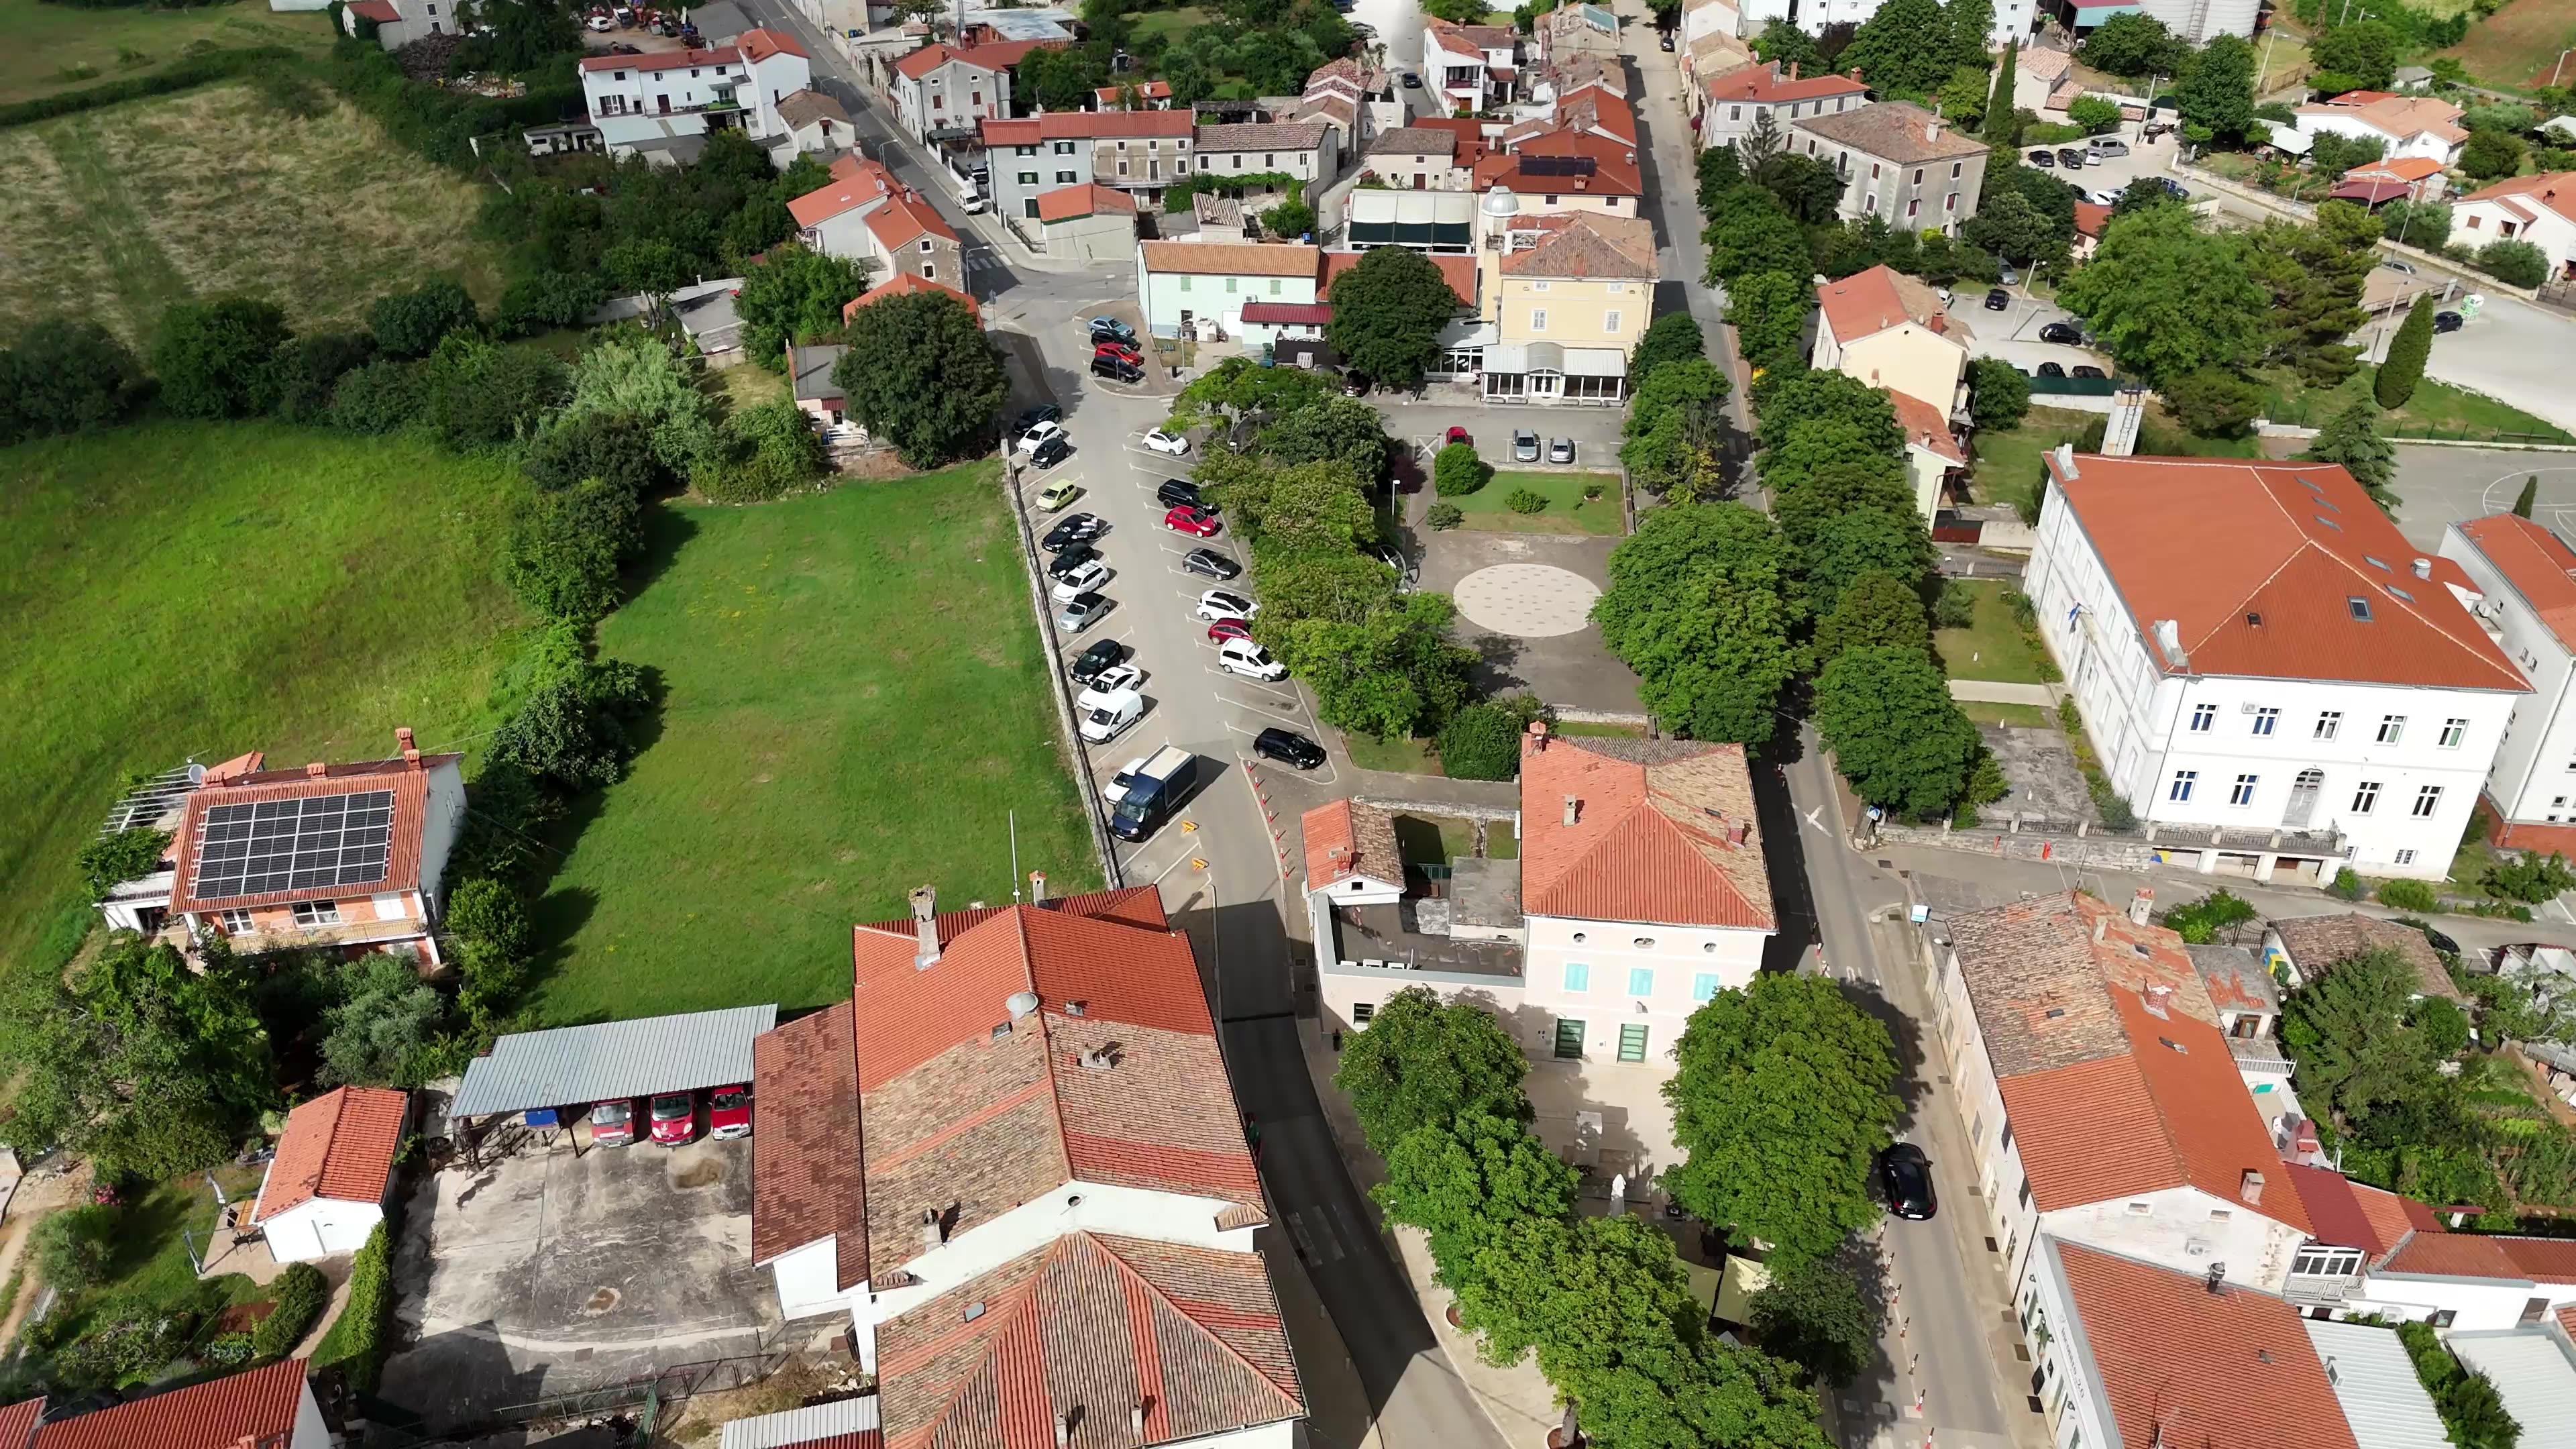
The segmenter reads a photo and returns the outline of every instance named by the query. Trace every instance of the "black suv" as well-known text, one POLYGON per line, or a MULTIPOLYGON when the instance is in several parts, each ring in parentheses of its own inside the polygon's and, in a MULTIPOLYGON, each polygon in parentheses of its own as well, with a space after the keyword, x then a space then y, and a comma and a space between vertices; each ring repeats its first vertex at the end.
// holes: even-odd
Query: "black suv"
POLYGON ((1327 760, 1324 748, 1308 737, 1281 727, 1271 727, 1263 730, 1255 737, 1254 745, 1256 754, 1264 758, 1280 761, 1300 770, 1311 770, 1319 767, 1327 760))
POLYGON ((1061 520, 1041 539, 1041 547, 1052 554, 1080 544, 1086 544, 1104 535, 1108 530, 1106 523, 1096 516, 1086 513, 1076 513, 1061 520))
POLYGON ((1047 571, 1051 577, 1060 583, 1088 564, 1101 559, 1099 551, 1086 545, 1076 545, 1065 550, 1049 563, 1047 571))
POLYGON ((1142 369, 1135 364, 1111 356, 1095 355, 1092 361, 1090 371, 1093 376, 1127 384, 1140 383, 1143 379, 1142 369))
POLYGON ((1101 639, 1093 643, 1076 656, 1068 667, 1068 675, 1075 684, 1087 684, 1108 668, 1122 662, 1127 654, 1125 646, 1112 639, 1101 639))
POLYGON ((1241 574, 1241 567, 1230 556, 1210 548, 1203 547, 1190 550, 1184 557, 1183 566, 1187 571, 1220 580, 1232 580, 1241 574))
POLYGON ((1156 496, 1159 504, 1166 508, 1185 506, 1199 509, 1212 515, 1218 510, 1203 499, 1201 492, 1195 484, 1183 479, 1167 479, 1159 486, 1156 496))
POLYGON ((2080 345, 2083 339, 2082 330, 2074 324, 2063 321, 2047 323, 2039 332, 2039 340, 2048 344, 2080 345))

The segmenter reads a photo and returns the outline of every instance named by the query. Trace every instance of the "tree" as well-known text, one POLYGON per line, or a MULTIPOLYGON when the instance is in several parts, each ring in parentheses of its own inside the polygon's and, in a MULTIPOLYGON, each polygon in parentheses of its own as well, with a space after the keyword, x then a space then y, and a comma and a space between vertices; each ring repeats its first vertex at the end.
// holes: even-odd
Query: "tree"
POLYGON ((171 841, 170 833, 146 827, 136 827, 93 838, 81 848, 75 863, 92 898, 104 898, 115 886, 151 875, 159 868, 171 841))
POLYGON ((1979 134, 1986 117, 1995 76, 1982 67, 1963 66, 1954 70, 1934 98, 1939 113, 1957 127, 1962 135, 1979 134))
POLYGON ((2242 138, 2253 119, 2256 55, 2249 41, 2230 34, 2213 37, 2186 68, 2174 92, 2178 108, 2187 125, 2203 128, 2212 138, 2231 143, 2242 138))
POLYGON ((1975 70, 1982 78, 1993 65, 1990 44, 1996 26, 1993 0, 1945 0, 1943 13, 1948 35, 1947 55, 1955 67, 1975 70))
POLYGON ((164 315, 160 336, 153 350, 153 372, 160 382, 160 401, 180 416, 212 419, 255 415, 269 411, 276 395, 276 359, 290 336, 282 310, 270 303, 237 297, 171 306, 164 315))
POLYGON ((1631 399, 1630 414, 1623 426, 1630 437, 1643 433, 1668 414, 1679 413, 1695 421, 1715 423, 1720 405, 1732 390, 1726 375, 1703 357, 1695 356, 1656 367, 1631 399))
POLYGON ((1883 571, 1871 571, 1854 580, 1843 592, 1833 611, 1822 618, 1816 629, 1814 648, 1818 663, 1827 664, 1850 648, 1879 646, 1911 649, 1928 655, 1931 648, 1930 629, 1916 585, 1901 575, 1883 571))
POLYGON ((2113 15, 2089 33, 2079 49, 2083 63, 2111 74, 2135 78, 2174 73, 2187 50, 2162 21, 2145 14, 2133 12, 2113 15))
POLYGON ((2511 511, 2514 515, 2527 519, 2533 517, 2533 512, 2536 502, 2538 487, 2537 474, 2528 475, 2511 511))
POLYGON ((2251 233, 2243 252, 2248 270, 2271 292, 2269 358, 2297 368, 2313 384, 2323 388, 2339 384, 2357 368, 2357 349, 2343 340, 2368 321, 2359 302, 2367 277, 2378 261, 2379 219, 2352 203, 2330 200, 2319 206, 2314 223, 2302 225, 2273 219, 2251 233))
MULTIPOLYGON (((1757 110, 1752 124, 1731 148, 1738 153, 1743 180, 1750 185, 1762 166, 1785 151, 1788 140, 1779 127, 1776 115, 1766 107, 1757 110)), ((1704 213, 1713 216, 1714 210, 1703 205, 1704 213)))
POLYGON ((2407 405, 2421 380, 2432 342, 2434 302, 2430 291, 2417 296, 2391 344, 2373 380, 2373 396, 2381 408, 2393 411, 2407 405))
POLYGON ((1655 510, 1609 556, 1610 587, 1595 604, 1592 615, 1608 647, 1639 674, 1641 698, 1666 723, 1698 739, 1760 743, 1772 738, 1777 695, 1803 663, 1790 637, 1801 620, 1789 587, 1789 550, 1770 519, 1733 503, 1677 503, 1655 510))
POLYGON ((2179 205, 2180 201, 2166 188, 2161 177, 2143 176, 2132 179, 2120 192, 2112 209, 2113 217, 2123 217, 2138 211, 2160 206, 2179 205))
MULTIPOLYGON (((586 349, 572 366, 571 392, 553 425, 535 443, 527 466, 541 486, 562 486, 587 475, 619 480, 609 469, 632 467, 631 439, 609 444, 606 434, 595 434, 581 446, 585 467, 551 453, 551 448, 573 446, 570 439, 547 440, 599 415, 631 421, 645 429, 652 457, 671 477, 683 476, 721 451, 713 406, 697 379, 659 338, 633 330, 611 335, 586 349), (554 468, 552 482, 539 468, 554 468)), ((660 483, 635 479, 639 491, 660 483)))
POLYGON ((1816 157, 1783 153, 1763 161, 1755 175, 1754 182, 1774 195, 1794 219, 1807 225, 1830 225, 1836 222, 1839 204, 1846 189, 1845 179, 1831 164, 1816 157))
POLYGON ((1736 147, 1730 145, 1707 148, 1699 152, 1695 164, 1695 195, 1697 203, 1704 216, 1713 212, 1719 198, 1727 191, 1747 181, 1736 147))
POLYGON ((1707 279, 1713 285, 1726 285, 1741 276, 1767 271, 1806 276, 1813 263, 1804 232, 1796 221, 1770 192, 1758 186, 1748 185, 1735 188, 1719 198, 1719 208, 1712 213, 1702 238, 1709 252, 1707 279))
POLYGON ((635 748, 626 726, 651 706, 650 690, 640 669, 617 661, 579 662, 533 689, 510 720, 494 736, 490 753, 495 762, 514 765, 572 792, 601 787, 621 779, 635 748))
POLYGON ((1521 1085, 1529 1064, 1519 1046, 1490 1013, 1468 1003, 1443 1003, 1425 987, 1400 989, 1379 1005, 1366 1028, 1347 1037, 1333 1084, 1349 1097, 1371 1149, 1387 1155, 1408 1135, 1423 1127, 1448 1127, 1471 1115, 1525 1123, 1532 1114, 1521 1085))
POLYGON ((2547 257, 2535 243, 2515 239, 2494 241, 2486 245, 2478 254, 2477 264, 2500 281, 2516 287, 2535 288, 2547 281, 2550 274, 2547 257))
MULTIPOLYGON (((1739 277, 1728 288, 1727 320, 1736 328, 1740 350, 1749 365, 1760 368, 1795 367, 1801 355, 1806 322, 1815 294, 1805 277, 1776 272, 1762 272, 1739 277)), ((1681 364, 1665 371, 1677 371, 1681 364)))
POLYGON ((472 299, 457 282, 440 278, 412 291, 389 294, 371 306, 368 327, 382 353, 395 358, 415 358, 427 356, 449 332, 479 327, 479 315, 472 299))
POLYGON ((449 447, 464 450, 526 438, 559 407, 569 384, 565 365, 540 349, 497 346, 470 333, 455 332, 442 339, 431 356, 416 365, 414 376, 419 390, 420 420, 435 430, 449 447))
POLYGON ((623 412, 569 413, 531 440, 522 468, 541 490, 553 492, 572 488, 585 479, 599 479, 617 491, 640 498, 666 484, 671 476, 655 455, 651 425, 643 419, 623 412))
POLYGON ((1498 701, 1483 701, 1463 707, 1451 718, 1438 737, 1442 771, 1452 779, 1509 780, 1517 776, 1521 737, 1526 726, 1524 712, 1498 701))
MULTIPOLYGON (((769 252, 763 262, 748 269, 736 299, 736 310, 744 325, 744 344, 751 357, 770 370, 784 369, 788 345, 839 331, 843 307, 867 289, 865 267, 858 261, 809 250, 800 243, 789 242, 769 252)), ((872 361, 892 362, 890 355, 872 361)))
POLYGON ((989 443, 996 414, 1008 392, 1007 377, 998 354, 965 304, 944 293, 918 292, 882 298, 858 309, 848 328, 848 348, 833 372, 851 413, 875 435, 894 445, 910 467, 926 468, 970 453, 989 443))
POLYGON ((527 336, 551 328, 569 328, 581 325, 606 300, 607 288, 594 274, 542 269, 515 277, 505 288, 495 312, 494 325, 506 335, 527 336))
POLYGON ((1901 520, 1916 516, 1912 490, 1902 467, 1884 453, 1858 450, 1847 441, 1855 435, 1852 423, 1821 419, 1792 428, 1791 442, 1769 455, 1782 464, 1773 475, 1773 514, 1789 541, 1801 550, 1811 549, 1834 519, 1871 511, 1901 520), (1813 468, 1789 466, 1801 444, 1818 437, 1834 439, 1827 461, 1813 468))
POLYGON ((2420 983, 2412 964, 2391 949, 2375 948, 2338 960, 2291 992, 2282 1004, 2281 1037, 2297 1065, 2294 1085, 2302 1102, 2327 1107, 2339 1125, 2362 1121, 2377 1112, 2437 1090, 2435 1056, 2424 1039, 2405 1025, 2420 983))
POLYGON ((1784 18, 1774 18, 1749 45, 1753 52, 1761 61, 1778 64, 1785 71, 1793 63, 1811 70, 1822 64, 1823 58, 1817 48, 1815 39, 1794 23, 1784 18))
POLYGON ((2395 30, 2383 20, 2367 18, 2332 27, 2311 44, 2311 61, 2320 73, 2313 82, 2329 94, 2356 89, 2383 90, 2391 85, 2403 42, 2395 30))
POLYGON ((2028 377, 2006 360, 1999 358, 1978 358, 1970 363, 1971 413, 1977 429, 1991 431, 2015 428, 2026 415, 2030 402, 2028 377))
POLYGON ((1279 416, 1260 433, 1260 447, 1273 459, 1284 464, 1332 461, 1343 464, 1364 484, 1384 478, 1389 444, 1383 429, 1383 416, 1363 400, 1339 397, 1327 397, 1279 416))
POLYGON ((2117 218, 2108 225, 2093 261, 2067 277, 2059 292, 2060 303, 2086 321, 2123 367, 2158 384, 2205 367, 2245 365, 2259 355, 2266 336, 2268 294, 2248 272, 2237 237, 2204 231, 2190 209, 2164 206, 2117 218))
POLYGON ((1494 470, 1482 461, 1471 442, 1453 442, 1443 446, 1434 458, 1434 487, 1437 495, 1443 497, 1465 496, 1481 489, 1494 470))
POLYGON ((322 1044, 321 1081, 334 1085, 413 1086, 421 1079, 422 1056, 446 1010, 439 991, 422 981, 410 960, 383 952, 372 952, 340 967, 338 987, 342 1000, 325 1014, 328 1031, 322 1044))
POLYGON ((323 333, 292 339, 277 356, 276 414, 284 420, 297 423, 320 423, 327 418, 339 379, 374 358, 377 344, 368 333, 323 333))
POLYGON ((2011 134, 2017 74, 2018 39, 2008 43, 1995 75, 1981 133, 1987 141, 2010 144, 2018 139, 2011 134))
POLYGON ((1962 231, 1971 242, 2000 257, 2034 263, 2062 244, 2054 221, 2020 193, 2007 189, 1981 206, 1979 214, 1968 221, 1962 231))
POLYGON ((641 550, 642 536, 640 500, 637 494, 591 477, 565 490, 540 494, 525 501, 514 523, 503 560, 505 578, 527 607, 546 618, 587 625, 614 609, 623 596, 618 572, 625 560, 641 550))
POLYGON ((1919 818, 1936 817, 1961 799, 1981 747, 1978 732, 1952 702, 1942 672, 1921 652, 1875 645, 1846 650, 1821 672, 1815 686, 1813 720, 1843 773, 1861 799, 1919 818))
POLYGON ((1378 247, 1362 255, 1361 261, 1334 280, 1329 294, 1334 314, 1326 329, 1327 339, 1352 371, 1383 387, 1413 387, 1439 355, 1438 335, 1458 313, 1459 300, 1437 267, 1426 257, 1405 247, 1378 247))
MULTIPOLYGON (((1629 356, 1628 388, 1632 394, 1664 363, 1706 359, 1706 344, 1704 334, 1697 320, 1687 311, 1675 311, 1654 319, 1629 356)), ((1702 156, 1729 154, 1728 148, 1718 147, 1702 152, 1702 156)))
POLYGON ((1802 564, 1812 608, 1821 615, 1838 607, 1842 592, 1867 573, 1884 572, 1919 580, 1929 575, 1939 557, 1920 519, 1910 510, 1902 514, 1881 510, 1867 510, 1844 514, 1827 520, 1802 550, 1802 564))
POLYGON ((2228 367, 2205 367, 2167 379, 2162 386, 2164 400, 2176 419, 2197 435, 2208 437, 2240 437, 2263 406, 2263 389, 2228 367))
POLYGON ((1845 1237, 1875 1221, 1879 1211, 1866 1192, 1874 1155, 1889 1144, 1901 1105, 1890 1091, 1898 1072, 1888 1030, 1824 976, 1764 973, 1742 988, 1723 990, 1692 1014, 1676 1048, 1677 1069, 1662 1090, 1674 1113, 1674 1139, 1686 1159, 1663 1174, 1665 1189, 1695 1217, 1745 1244, 1756 1238, 1770 1244, 1773 1273, 1829 1256, 1845 1237))
POLYGON ((123 421, 140 401, 146 385, 143 368, 130 349, 94 321, 48 318, 29 327, 12 348, 0 351, 0 447, 34 436, 89 430, 123 421))
POLYGON ((1756 1343, 1765 1352, 1801 1365, 1817 1380, 1838 1386, 1849 1385, 1876 1356, 1883 1312, 1864 1298, 1854 1269, 1848 1265, 1820 1256, 1779 1271, 1752 1297, 1750 1326, 1756 1343))
POLYGON ((2377 431, 2375 410, 2369 401, 2357 400, 2327 421, 2302 455, 2304 459, 2342 465, 2384 509, 2394 501, 2387 489, 2395 474, 2394 445, 2377 431))
POLYGON ((2452 207, 2443 203, 2399 199, 2383 204, 2379 211, 2383 233, 2394 242, 2428 251, 2440 251, 2449 240, 2453 222, 2452 207))
POLYGON ((1257 547, 1274 544, 1288 551, 1328 550, 1347 553, 1377 537, 1376 517, 1363 481, 1344 464, 1328 460, 1283 467, 1239 455, 1212 454, 1199 468, 1196 479, 1225 510, 1238 532, 1257 547))
POLYGON ((2518 136, 2498 131, 2478 131, 2471 134, 2461 152, 2458 164, 2463 173, 2475 180, 2486 181, 2512 175, 2519 167, 2526 148, 2518 136))
POLYGON ((2115 131, 2121 123, 2120 108, 2116 103, 2089 95, 2081 95, 2071 100, 2067 108, 2069 122, 2083 129, 2087 135, 2103 135, 2115 131))
POLYGON ((1562 1220, 1571 1209, 1576 1185, 1575 1171, 1539 1141, 1522 1121, 1470 1110, 1448 1121, 1426 1123, 1401 1135, 1386 1155, 1386 1178, 1370 1192, 1392 1220, 1425 1230, 1442 1285, 1461 1292, 1478 1272, 1480 1250, 1505 1230, 1524 1220, 1562 1220))
POLYGON ((1260 559, 1263 614, 1278 626, 1301 619, 1322 618, 1355 625, 1380 611, 1393 608, 1397 597, 1393 569, 1379 560, 1356 553, 1323 551, 1303 554, 1274 554, 1260 559))
POLYGON ((1834 64, 1844 72, 1857 68, 1872 90, 1880 96, 1922 99, 1932 97, 1958 61, 1951 43, 1951 29, 1938 0, 1887 0, 1861 25, 1834 64))
POLYGON ((1475 653, 1447 641, 1455 607, 1445 593, 1406 593, 1393 605, 1352 623, 1315 617, 1286 624, 1256 623, 1256 634, 1316 694, 1319 717, 1336 727, 1365 732, 1381 739, 1402 738, 1418 731, 1436 731, 1471 695, 1467 672, 1477 660, 1475 653))
POLYGON ((1721 455, 1722 431, 1715 408, 1706 410, 1674 409, 1663 412, 1645 430, 1622 445, 1618 456, 1637 486, 1675 501, 1709 501, 1725 496, 1729 488, 1721 455))
POLYGON ((68 1297, 86 1292, 105 1281, 120 1233, 115 1209, 95 1204, 66 1208, 39 1219, 31 1234, 30 1252, 45 1285, 68 1297))
POLYGON ((1857 429, 1857 452, 1900 459, 1903 442, 1887 391, 1834 370, 1812 370, 1764 378, 1752 391, 1758 417, 1757 441, 1765 451, 1778 451, 1801 424, 1816 421, 1844 421, 1857 429))

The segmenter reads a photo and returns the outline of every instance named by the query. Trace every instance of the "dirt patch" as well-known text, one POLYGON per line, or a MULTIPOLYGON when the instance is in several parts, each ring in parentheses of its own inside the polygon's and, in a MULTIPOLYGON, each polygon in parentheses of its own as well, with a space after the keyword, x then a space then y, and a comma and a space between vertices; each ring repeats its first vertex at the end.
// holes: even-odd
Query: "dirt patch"
POLYGON ((601 1287, 583 1305, 582 1311, 591 1314, 605 1313, 614 1308, 622 1299, 622 1294, 614 1288, 601 1287))
MULTIPOLYGON (((0 1281, 24 1271, 24 1281, 4 1320, 0 1318, 0 1346, 12 1342, 34 1303, 42 1297, 42 1282, 26 1259, 32 1225, 54 1211, 89 1201, 92 1188, 92 1170, 83 1163, 66 1172, 30 1171, 11 1198, 5 1223, 0 1223, 0 1281)), ((93 939, 107 933, 95 932, 93 939)))
POLYGON ((712 1157, 702 1158, 685 1169, 673 1175, 672 1184, 675 1188, 692 1189, 713 1186, 723 1179, 723 1164, 712 1157))
POLYGON ((215 1320, 213 1331, 216 1335, 251 1332, 277 1309, 275 1302, 255 1302, 234 1305, 224 1310, 215 1320))
POLYGON ((776 1374, 743 1388, 694 1396, 662 1433, 676 1443, 693 1446, 717 1444, 723 1424, 734 1420, 796 1409, 822 1396, 844 1392, 858 1381, 856 1367, 840 1355, 802 1354, 791 1357, 776 1374))
POLYGON ((2442 53, 2460 60, 2473 77, 2498 85, 2535 87, 2549 83, 2561 50, 2576 43, 2576 0, 2517 0, 2489 18, 2473 21, 2462 43, 2442 53))

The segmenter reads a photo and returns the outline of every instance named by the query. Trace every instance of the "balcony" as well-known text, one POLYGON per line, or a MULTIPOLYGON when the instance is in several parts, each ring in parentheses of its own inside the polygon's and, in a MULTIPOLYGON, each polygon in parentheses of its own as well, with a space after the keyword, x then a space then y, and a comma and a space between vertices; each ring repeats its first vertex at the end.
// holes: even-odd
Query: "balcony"
POLYGON ((2344 1302, 2363 1287, 2360 1274, 2303 1274, 2294 1272, 2286 1277, 2282 1296, 2290 1302, 2311 1305, 2332 1305, 2344 1302))
POLYGON ((1128 169, 1123 175, 1118 168, 1118 161, 1113 159, 1095 160, 1092 179, 1098 184, 1114 187, 1159 187, 1177 182, 1190 174, 1185 156, 1132 156, 1125 158, 1128 169))
POLYGON ((429 934, 425 925, 407 918, 395 920, 356 920, 306 927, 292 926, 271 930, 228 933, 228 940, 236 953, 247 954, 289 949, 375 945, 419 939, 429 934))
POLYGON ((2265 1038, 2247 1038, 2229 1037, 2228 1044, 2231 1055, 2240 1072, 2288 1078, 2294 1074, 2295 1062, 2284 1054, 2278 1042, 2265 1038))

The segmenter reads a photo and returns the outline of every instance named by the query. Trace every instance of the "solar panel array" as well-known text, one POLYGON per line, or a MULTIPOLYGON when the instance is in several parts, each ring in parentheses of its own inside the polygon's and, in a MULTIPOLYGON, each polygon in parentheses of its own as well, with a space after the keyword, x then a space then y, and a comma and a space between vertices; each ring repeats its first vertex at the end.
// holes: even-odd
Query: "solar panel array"
POLYGON ((193 897, 202 901, 381 882, 387 875, 393 794, 390 790, 209 806, 199 828, 193 897))

